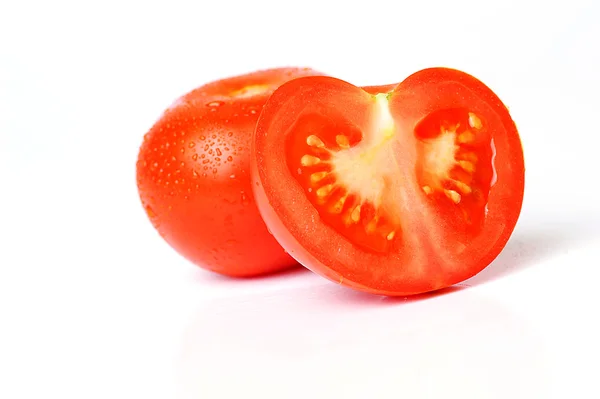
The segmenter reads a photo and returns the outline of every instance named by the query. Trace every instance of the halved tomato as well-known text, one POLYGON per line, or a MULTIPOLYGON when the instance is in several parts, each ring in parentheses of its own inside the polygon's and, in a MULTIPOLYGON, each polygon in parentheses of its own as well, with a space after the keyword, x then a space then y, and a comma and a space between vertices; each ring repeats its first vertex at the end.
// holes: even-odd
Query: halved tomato
POLYGON ((524 168, 523 151, 516 127, 504 104, 485 84, 465 73, 447 68, 432 68, 416 72, 398 85, 368 91, 332 77, 303 77, 287 83, 274 92, 263 109, 254 134, 252 175, 254 193, 261 215, 272 233, 289 254, 306 267, 334 281, 359 290, 386 295, 411 295, 451 286, 480 272, 500 253, 513 231, 520 213, 524 190, 524 168))

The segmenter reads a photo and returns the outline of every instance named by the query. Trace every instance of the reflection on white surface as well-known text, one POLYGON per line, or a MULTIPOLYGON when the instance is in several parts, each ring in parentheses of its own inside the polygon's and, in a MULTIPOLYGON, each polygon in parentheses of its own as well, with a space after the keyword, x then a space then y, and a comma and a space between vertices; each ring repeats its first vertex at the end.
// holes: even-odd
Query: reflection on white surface
POLYGON ((457 289, 433 296, 410 300, 366 296, 331 284, 274 293, 268 296, 260 295, 216 300, 199 309, 196 318, 185 333, 178 365, 180 398, 251 397, 288 398, 326 397, 335 398, 382 398, 386 397, 429 398, 455 397, 468 398, 545 398, 549 378, 544 368, 544 351, 538 334, 523 320, 498 304, 469 290, 457 289))

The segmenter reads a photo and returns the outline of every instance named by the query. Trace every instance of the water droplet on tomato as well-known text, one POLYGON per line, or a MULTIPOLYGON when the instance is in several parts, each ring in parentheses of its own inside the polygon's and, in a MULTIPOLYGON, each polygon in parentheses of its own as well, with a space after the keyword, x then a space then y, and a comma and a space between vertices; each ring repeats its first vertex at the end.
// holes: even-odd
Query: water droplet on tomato
POLYGON ((204 141, 206 139, 204 135, 201 135, 200 138, 201 141, 204 141))
POLYGON ((241 191, 241 202, 243 205, 247 205, 248 203, 248 198, 245 192, 243 191, 241 191))
POLYGON ((192 159, 194 160, 192 161, 197 161, 198 157, 198 154, 193 154, 192 159))
POLYGON ((215 168, 213 168, 212 171, 213 174, 216 174, 217 173, 217 169, 215 168))
POLYGON ((233 132, 228 132, 228 136, 231 137, 233 136, 233 132))
POLYGON ((207 107, 211 107, 214 108, 219 107, 225 103, 222 101, 213 101, 206 104, 207 107))
POLYGON ((207 151, 209 148, 209 144, 206 144, 203 149, 205 150, 203 151, 207 151))
POLYGON ((201 158, 205 158, 206 156, 206 154, 202 154, 201 157, 201 158))
POLYGON ((152 219, 156 217, 156 215, 152 208, 148 205, 146 205, 145 209, 147 214, 150 219, 152 219))
POLYGON ((216 150, 216 154, 219 156, 223 155, 222 154, 221 150, 218 148, 216 150))
POLYGON ((196 147, 195 146, 195 141, 194 143, 193 141, 189 143, 188 146, 190 148, 196 147))
POLYGON ((208 154, 212 155, 213 154, 213 150, 211 148, 208 152, 208 154))
POLYGON ((235 179, 236 175, 235 177, 235 174, 231 174, 229 177, 232 179, 235 179))
POLYGON ((227 160, 231 162, 233 159, 233 157, 232 156, 228 156, 227 159, 227 160))

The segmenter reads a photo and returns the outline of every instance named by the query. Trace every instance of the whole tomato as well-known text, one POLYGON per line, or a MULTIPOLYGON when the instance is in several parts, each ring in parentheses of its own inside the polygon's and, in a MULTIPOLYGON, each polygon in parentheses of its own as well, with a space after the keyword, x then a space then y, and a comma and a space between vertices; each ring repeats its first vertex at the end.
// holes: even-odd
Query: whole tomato
POLYGON ((253 197, 250 176, 251 144, 253 131, 263 106, 273 91, 286 81, 303 76, 321 74, 308 68, 275 68, 251 73, 212 82, 183 95, 163 114, 144 137, 137 161, 137 184, 141 201, 151 222, 166 242, 180 254, 198 266, 225 275, 243 277, 275 272, 298 264, 281 247, 268 231, 260 216, 253 197))

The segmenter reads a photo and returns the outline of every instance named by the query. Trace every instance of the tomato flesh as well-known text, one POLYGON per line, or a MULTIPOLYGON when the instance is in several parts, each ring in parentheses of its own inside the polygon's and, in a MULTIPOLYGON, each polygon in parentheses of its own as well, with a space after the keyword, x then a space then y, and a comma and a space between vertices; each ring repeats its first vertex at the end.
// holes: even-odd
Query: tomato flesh
POLYGON ((284 248, 305 266, 331 279, 361 290, 392 295, 413 294, 449 286, 476 274, 493 260, 505 244, 515 226, 522 204, 524 173, 522 150, 516 129, 506 109, 492 91, 470 75, 450 69, 436 68, 416 73, 390 90, 364 90, 334 78, 302 78, 279 88, 267 103, 256 129, 253 173, 255 194, 263 218, 284 248))

